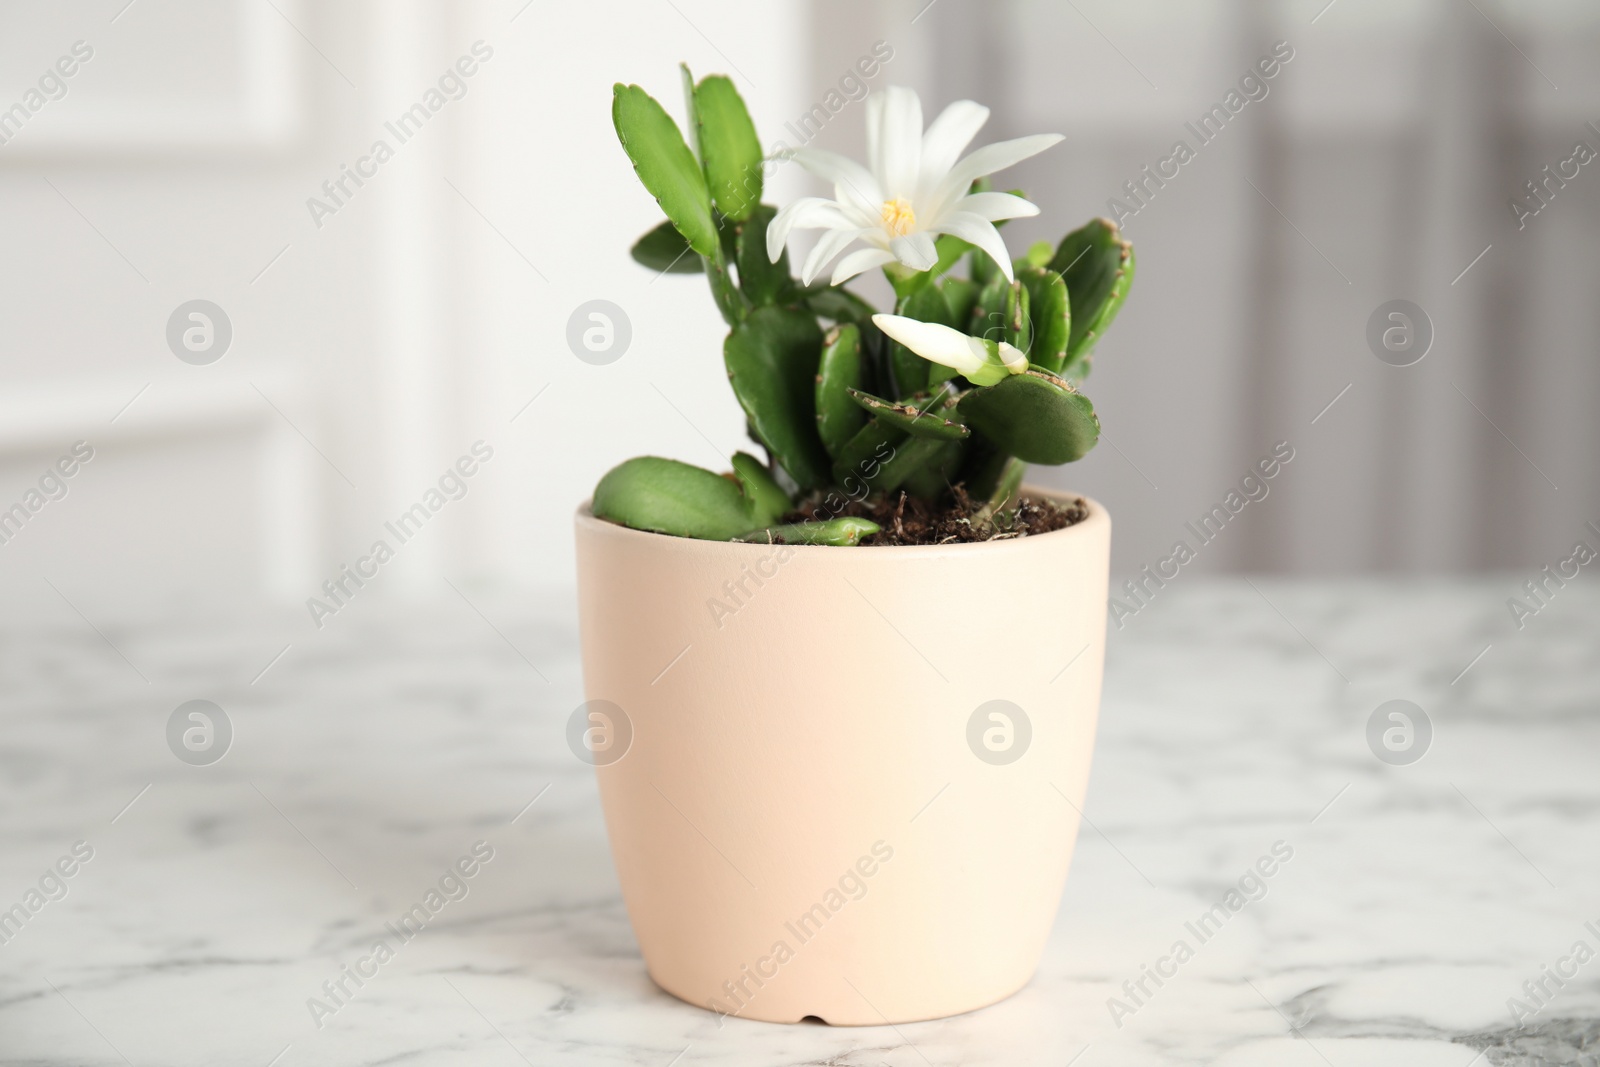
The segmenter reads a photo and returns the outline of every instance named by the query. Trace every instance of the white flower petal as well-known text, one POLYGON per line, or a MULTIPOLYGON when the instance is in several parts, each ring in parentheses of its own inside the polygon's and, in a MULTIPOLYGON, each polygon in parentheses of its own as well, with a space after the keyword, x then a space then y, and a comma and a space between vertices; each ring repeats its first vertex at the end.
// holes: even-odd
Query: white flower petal
POLYGON ((769 261, 776 263, 780 256, 791 230, 821 227, 836 228, 855 226, 841 212, 838 204, 828 199, 816 197, 805 197, 792 202, 779 211, 767 229, 766 240, 769 261))
POLYGON ((837 228, 829 230, 822 235, 816 245, 808 255, 803 266, 801 280, 803 285, 810 285, 825 265, 862 234, 858 229, 837 228))
POLYGON ((874 225, 863 228, 860 234, 860 239, 875 248, 887 252, 893 257, 891 245, 892 237, 880 226, 874 225))
POLYGON ((1007 168, 1042 152, 1065 139, 1061 134, 1038 134, 990 144, 975 151, 952 167, 951 176, 966 184, 978 178, 1007 168))
POLYGON ((879 248, 874 247, 860 249, 844 257, 836 267, 830 284, 837 286, 858 274, 894 261, 895 257, 892 252, 879 248))
POLYGON ((991 256, 999 266, 1008 281, 1014 280, 1011 261, 1004 243, 998 231, 990 221, 974 214, 956 211, 950 213, 938 223, 936 228, 938 232, 951 234, 971 243, 991 256))
POLYGON ((868 130, 869 164, 885 195, 880 200, 915 197, 921 165, 922 115, 920 100, 915 91, 905 87, 891 86, 870 98, 868 104, 868 130))
MULTIPOLYGON (((957 158, 987 120, 989 109, 969 100, 955 101, 924 132, 921 102, 914 90, 888 86, 866 100, 869 167, 834 153, 810 147, 775 153, 774 158, 792 159, 834 185, 834 198, 807 197, 783 208, 767 231, 767 252, 774 261, 780 258, 792 229, 819 228, 827 230, 807 257, 801 273, 807 285, 856 240, 867 246, 848 253, 834 268, 833 281, 837 285, 865 270, 896 261, 911 270, 928 271, 938 263, 935 235, 948 233, 968 241, 995 259, 1008 280, 1014 276, 1008 253, 993 223, 998 220, 1036 215, 1039 208, 1020 197, 1002 193, 968 194, 973 180, 1026 159, 1063 139, 1058 135, 1041 135, 1000 142, 957 158)), ((1000 370, 1000 361, 989 348, 984 350, 989 371, 1000 370)))
POLYGON ((956 202, 952 210, 974 214, 991 222, 1006 219, 1036 216, 1040 211, 1038 206, 1023 198, 1010 193, 998 192, 984 192, 966 196, 956 202))
POLYGON ((883 229, 883 208, 879 205, 867 205, 853 195, 842 186, 834 186, 834 194, 838 199, 838 211, 850 221, 851 226, 876 229, 883 229))
POLYGON ((988 108, 969 100, 958 100, 949 105, 934 121, 923 134, 920 185, 920 192, 925 196, 935 191, 967 145, 985 123, 990 114, 988 108))
POLYGON ((901 263, 916 271, 925 271, 937 264, 938 256, 932 233, 924 231, 893 238, 890 242, 890 249, 901 263))
POLYGON ((1011 374, 1018 374, 1027 370, 1029 362, 1025 353, 1005 341, 999 341, 997 345, 1000 359, 1006 370, 1011 374))
POLYGON ((937 217, 967 191, 974 180, 1006 168, 1042 152, 1063 140, 1060 134, 1040 134, 999 142, 980 148, 956 163, 935 193, 930 204, 930 214, 937 217))
MULTIPOLYGON (((882 201, 868 201, 859 187, 843 183, 839 183, 834 186, 834 196, 842 211, 859 226, 876 226, 880 224, 882 215, 882 201)), ((876 182, 873 187, 868 192, 876 191, 876 182)))
POLYGON ((820 149, 802 148, 791 153, 791 157, 808 171, 838 186, 849 188, 861 199, 876 208, 886 198, 877 180, 869 170, 857 162, 839 154, 820 149))
POLYGON ((986 349, 982 342, 950 327, 896 315, 876 314, 871 317, 882 332, 924 359, 949 367, 962 374, 977 371, 986 361, 986 349))
POLYGON ((974 357, 980 361, 983 365, 993 367, 995 356, 989 351, 989 344, 995 343, 982 338, 968 336, 967 340, 974 357))

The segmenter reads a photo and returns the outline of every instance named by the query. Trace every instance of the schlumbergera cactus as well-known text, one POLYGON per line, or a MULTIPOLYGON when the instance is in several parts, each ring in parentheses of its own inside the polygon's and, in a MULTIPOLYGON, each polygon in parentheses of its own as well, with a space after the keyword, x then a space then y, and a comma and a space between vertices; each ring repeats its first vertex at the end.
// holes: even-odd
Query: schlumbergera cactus
POLYGON ((880 529, 873 521, 843 514, 850 502, 905 493, 938 505, 958 491, 981 505, 972 520, 1004 529, 1028 463, 1059 465, 1079 459, 1095 445, 1100 426, 1092 404, 1074 385, 1089 373, 1093 348, 1125 300, 1135 269, 1133 249, 1110 220, 1094 219, 1052 247, 1043 241, 1012 262, 994 224, 1039 211, 1019 194, 988 191, 986 177, 1062 140, 1048 134, 992 144, 958 159, 988 116, 986 107, 959 100, 923 131, 920 101, 909 89, 887 88, 867 100, 870 167, 809 147, 764 158, 751 117, 729 77, 713 74, 696 83, 684 67, 688 141, 663 107, 636 84, 614 86, 615 129, 641 181, 668 218, 633 245, 633 258, 658 272, 706 274, 717 306, 730 328, 722 349, 728 378, 766 461, 740 451, 726 475, 657 456, 629 459, 603 476, 592 499, 596 516, 642 530, 705 539, 855 545, 880 529), (761 202, 764 165, 787 157, 834 183, 835 199, 802 198, 780 210, 761 202), (843 285, 855 274, 882 266, 897 298, 893 314, 882 314, 843 285), (797 280, 791 273, 785 243, 795 227, 824 230, 797 280), (828 285, 815 280, 829 261, 859 240, 864 246, 839 259, 828 285))

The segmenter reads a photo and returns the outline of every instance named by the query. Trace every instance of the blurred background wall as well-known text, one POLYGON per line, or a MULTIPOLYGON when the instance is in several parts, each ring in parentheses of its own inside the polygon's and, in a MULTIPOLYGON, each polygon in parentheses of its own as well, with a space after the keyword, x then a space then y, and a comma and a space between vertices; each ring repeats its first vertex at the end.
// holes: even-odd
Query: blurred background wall
MULTIPOLYGON (((59 614, 272 596, 298 604, 359 557, 477 441, 492 451, 463 490, 385 564, 366 601, 451 595, 447 582, 571 585, 571 512, 609 465, 645 451, 718 467, 744 438, 720 363, 721 325, 700 279, 654 275, 628 260, 628 245, 659 219, 609 129, 610 83, 635 80, 680 113, 677 61, 734 76, 767 143, 786 137, 880 41, 893 53, 872 83, 916 86, 929 113, 968 96, 995 110, 979 142, 1053 129, 1069 141, 999 177, 1046 208, 1006 232, 1014 253, 1099 215, 1118 213, 1139 254, 1138 282, 1087 383, 1107 433, 1086 461, 1036 477, 1097 496, 1114 512, 1119 573, 1156 561, 1281 441, 1295 458, 1196 561, 1195 570, 1328 574, 1536 569, 1565 556, 1600 512, 1596 271, 1600 253, 1600 166, 1571 163, 1577 142, 1600 150, 1600 9, 1584 3, 1483 0, 1064 0, 738 3, 662 0, 555 5, 542 0, 90 0, 0 4, 0 510, 20 501, 78 440, 94 452, 0 547, 0 596, 59 614), (1431 322, 1432 347, 1409 367, 1380 362, 1367 340, 1373 312, 1397 298, 1414 302, 1431 322), (590 365, 568 347, 569 318, 592 299, 621 307, 632 337, 614 363, 590 365), (168 343, 169 319, 194 299, 220 307, 232 334, 220 359, 185 363, 168 343), (1182 139, 1195 154, 1161 185, 1145 177, 1182 139), (1259 89, 1240 80, 1276 49, 1289 56, 1259 89), (1190 128, 1216 104, 1227 118, 1206 144, 1190 128)), ((861 156, 863 107, 852 100, 823 124, 813 143, 861 156)), ((814 188, 790 165, 768 187, 778 203, 814 188)))

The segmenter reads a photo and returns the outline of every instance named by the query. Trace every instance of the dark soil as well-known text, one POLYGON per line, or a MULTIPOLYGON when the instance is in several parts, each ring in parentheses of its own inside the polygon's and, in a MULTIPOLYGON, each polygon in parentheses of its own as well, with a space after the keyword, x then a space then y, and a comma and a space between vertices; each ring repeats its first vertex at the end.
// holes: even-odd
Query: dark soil
POLYGON ((1011 513, 997 517, 998 522, 979 518, 983 502, 971 500, 961 486, 956 486, 950 498, 937 504, 901 493, 879 501, 850 500, 842 510, 827 516, 798 511, 784 521, 799 522, 821 517, 862 517, 874 521, 883 529, 861 541, 862 546, 932 545, 989 541, 1044 533, 1072 526, 1088 517, 1088 506, 1081 497, 1065 505, 1044 498, 1024 497, 1011 513))

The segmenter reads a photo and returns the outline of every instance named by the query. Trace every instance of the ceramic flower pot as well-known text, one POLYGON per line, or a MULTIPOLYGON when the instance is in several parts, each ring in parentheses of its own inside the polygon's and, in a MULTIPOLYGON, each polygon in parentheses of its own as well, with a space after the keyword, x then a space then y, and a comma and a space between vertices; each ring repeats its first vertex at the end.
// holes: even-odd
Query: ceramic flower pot
POLYGON ((648 972, 663 989, 692 1004, 747 1019, 858 1025, 910 1022, 966 1012, 1003 999, 1029 982, 1044 949, 1068 872, 1091 762, 1103 668, 1110 530, 1106 511, 1091 501, 1089 518, 1070 528, 1038 536, 936 547, 835 548, 711 542, 640 532, 593 518, 585 506, 577 517, 578 580, 587 705, 573 719, 595 761, 613 857, 648 972))

